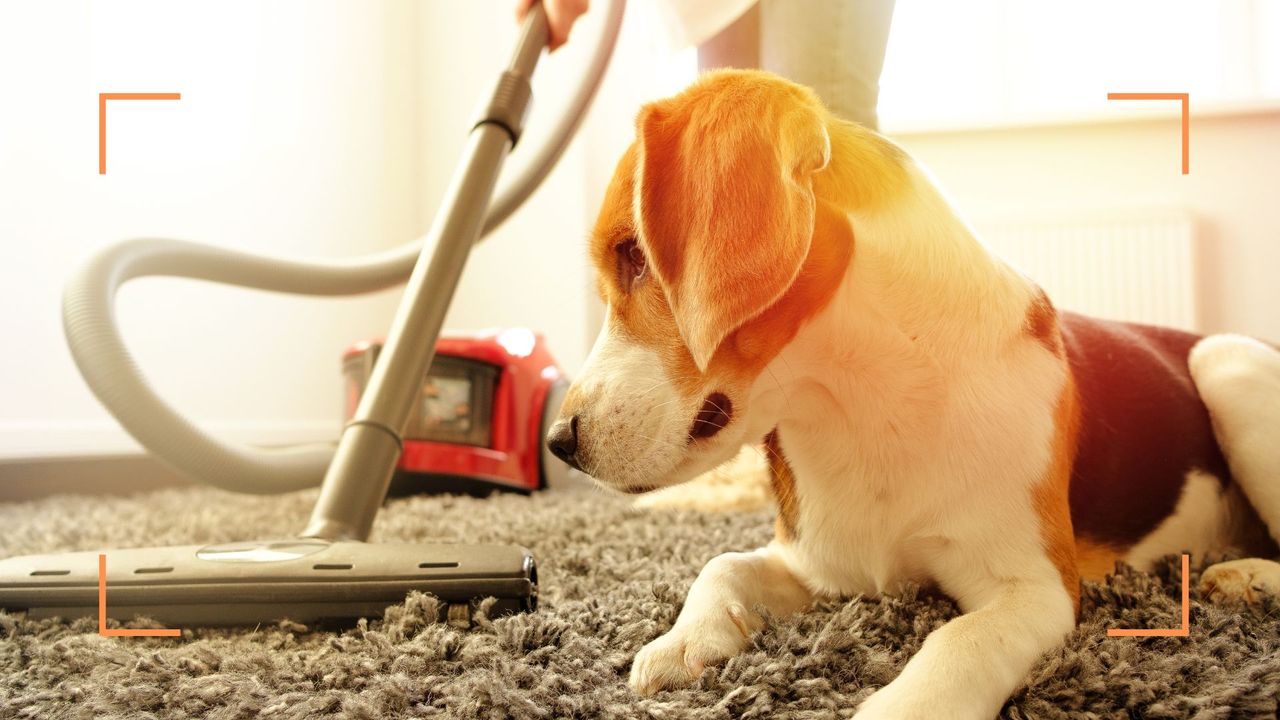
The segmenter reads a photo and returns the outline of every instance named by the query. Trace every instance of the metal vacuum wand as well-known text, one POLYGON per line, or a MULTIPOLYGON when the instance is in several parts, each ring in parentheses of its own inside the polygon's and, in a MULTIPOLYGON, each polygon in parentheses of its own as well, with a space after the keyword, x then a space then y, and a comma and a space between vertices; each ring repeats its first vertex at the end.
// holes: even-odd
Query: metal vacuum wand
POLYGON ((413 270, 388 335, 352 420, 346 426, 323 481, 321 492, 303 536, 333 540, 367 540, 376 515, 388 489, 403 446, 401 437, 416 395, 409 390, 420 386, 433 358, 435 344, 468 255, 480 237, 486 212, 505 158, 519 138, 531 94, 530 79, 547 40, 547 25, 541 4, 534 4, 526 17, 511 62, 499 80, 479 120, 472 129, 462 159, 424 243, 424 251, 413 270))
POLYGON ((431 544, 371 544, 366 542, 401 452, 401 433, 434 354, 435 342, 472 245, 530 193, 566 144, 603 73, 621 24, 623 1, 606 2, 606 24, 584 83, 550 143, 535 149, 531 164, 498 199, 492 198, 504 159, 519 138, 530 97, 530 79, 547 39, 546 19, 539 4, 530 8, 511 61, 469 137, 463 158, 420 253, 411 246, 348 261, 280 259, 163 238, 126 240, 97 253, 70 280, 64 299, 64 321, 72 354, 92 390, 132 434, 165 461, 207 483, 239 492, 282 492, 309 486, 326 466, 321 494, 303 536, 240 542, 31 555, 0 559, 0 608, 26 612, 28 617, 104 617, 127 618, 142 614, 169 626, 247 625, 289 618, 302 623, 375 617, 413 591, 437 597, 439 619, 466 619, 484 598, 493 598, 490 615, 535 610, 539 577, 531 551, 515 545, 431 544), (170 275, 299 294, 351 294, 383 288, 398 282, 413 267, 401 304, 362 398, 330 461, 327 448, 271 452, 219 442, 182 417, 150 388, 129 355, 114 319, 113 300, 122 282, 149 275, 170 275))

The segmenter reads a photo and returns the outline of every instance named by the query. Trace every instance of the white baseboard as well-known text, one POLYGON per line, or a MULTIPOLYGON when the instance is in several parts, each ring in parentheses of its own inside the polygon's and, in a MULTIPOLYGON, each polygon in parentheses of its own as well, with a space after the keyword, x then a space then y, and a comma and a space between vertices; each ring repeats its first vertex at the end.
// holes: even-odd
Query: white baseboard
MULTIPOLYGON (((0 463, 29 459, 94 457, 144 454, 145 450, 117 424, 109 420, 87 421, 0 421, 0 463)), ((199 424, 202 428, 219 438, 235 443, 276 447, 294 445, 335 442, 342 428, 337 421, 281 419, 260 421, 212 421, 199 424)))

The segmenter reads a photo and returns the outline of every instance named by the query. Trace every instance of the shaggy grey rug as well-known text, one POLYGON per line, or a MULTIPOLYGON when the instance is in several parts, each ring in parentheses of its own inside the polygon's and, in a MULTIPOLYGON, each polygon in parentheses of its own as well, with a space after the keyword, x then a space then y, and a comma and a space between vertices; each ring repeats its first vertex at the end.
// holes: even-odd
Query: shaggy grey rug
MULTIPOLYGON (((585 488, 562 488, 531 497, 413 498, 392 501, 377 520, 376 538, 391 541, 459 540, 526 544, 538 554, 543 606, 536 614, 481 621, 469 631, 426 621, 435 614, 431 597, 412 596, 381 620, 343 631, 317 631, 292 623, 241 630, 184 630, 182 638, 110 638, 97 636, 96 620, 32 621, 0 611, 0 718, 310 718, 330 716, 357 718, 824 718, 849 717, 857 703, 896 674, 929 632, 957 613, 949 600, 922 595, 828 603, 757 633, 746 653, 710 670, 692 688, 639 699, 625 684, 634 652, 670 626, 699 567, 718 552, 753 548, 770 539, 770 515, 637 511, 626 499, 585 488)), ((1127 572, 1084 590, 1082 622, 1063 648, 1044 658, 1001 712, 1004 718, 1275 718, 1280 697, 1280 607, 1273 603, 1253 612, 1202 605, 1193 590, 1190 638, 1106 638, 1107 627, 1171 627, 1179 624, 1179 562, 1171 557, 1154 576, 1127 572)), ((0 506, 0 554, 241 540, 287 534, 303 526, 315 495, 309 492, 266 498, 238 496, 207 489, 176 489, 123 498, 65 496, 0 506)))

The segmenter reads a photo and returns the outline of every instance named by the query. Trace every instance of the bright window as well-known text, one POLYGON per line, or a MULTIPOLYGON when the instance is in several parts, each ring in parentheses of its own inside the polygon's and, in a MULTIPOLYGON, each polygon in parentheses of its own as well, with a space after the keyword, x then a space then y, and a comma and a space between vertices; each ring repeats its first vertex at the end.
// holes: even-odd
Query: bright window
POLYGON ((1074 119, 1097 115, 1144 111, 1127 102, 1123 109, 1108 105, 1107 92, 1190 92, 1192 112, 1280 101, 1280 2, 1273 0, 1078 0, 1072 3, 1019 0, 966 0, 960 2, 897 0, 881 85, 879 111, 882 127, 889 132, 1074 119))

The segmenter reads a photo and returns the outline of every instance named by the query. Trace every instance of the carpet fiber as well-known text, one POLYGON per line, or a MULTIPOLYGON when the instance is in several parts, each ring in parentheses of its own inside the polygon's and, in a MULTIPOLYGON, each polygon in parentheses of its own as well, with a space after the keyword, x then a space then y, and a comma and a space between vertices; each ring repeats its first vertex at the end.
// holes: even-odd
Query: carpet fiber
MULTIPOLYGON (((754 548, 770 539, 773 523, 768 513, 658 512, 634 509, 627 499, 572 486, 530 497, 414 498, 391 501, 378 518, 374 539, 406 542, 456 540, 525 544, 541 563, 542 607, 536 614, 481 621, 470 631, 425 621, 435 615, 433 599, 415 594, 384 619, 339 632, 313 630, 289 622, 243 630, 184 630, 182 638, 110 638, 97 635, 96 620, 34 621, 0 611, 0 718, 313 718, 317 717, 564 718, 848 718, 859 701, 892 678, 930 632, 957 613, 950 601, 922 594, 826 603, 757 633, 746 653, 704 673, 695 687, 639 699, 625 683, 634 652, 670 626, 699 567, 719 552, 754 548)), ((1272 601, 1254 612, 1202 604, 1193 590, 1190 638, 1106 638, 1107 627, 1172 627, 1180 624, 1178 560, 1170 557, 1155 575, 1127 572, 1084 589, 1081 624, 1063 647, 1043 659, 1001 712, 1007 718, 1275 718, 1280 697, 1280 608, 1272 601)), ((303 526, 315 491, 265 498, 238 496, 207 489, 176 489, 123 498, 60 497, 0 505, 0 555, 160 544, 188 544, 285 536, 303 526)))

